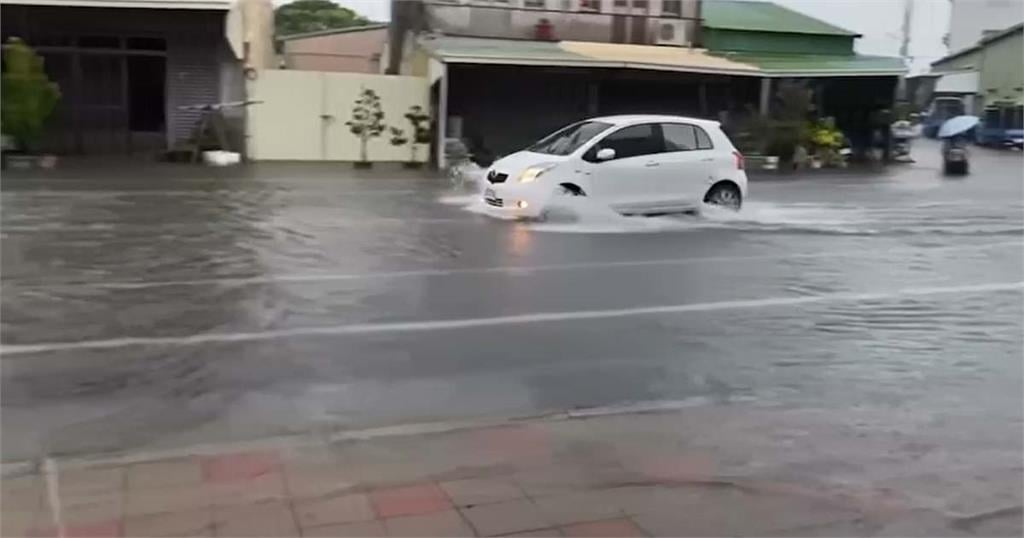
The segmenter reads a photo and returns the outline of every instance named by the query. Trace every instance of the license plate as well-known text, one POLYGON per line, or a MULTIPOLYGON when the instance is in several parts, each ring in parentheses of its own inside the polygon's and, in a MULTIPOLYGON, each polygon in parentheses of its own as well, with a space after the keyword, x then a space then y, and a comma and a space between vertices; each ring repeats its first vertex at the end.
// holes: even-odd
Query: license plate
POLYGON ((492 189, 486 189, 484 192, 484 198, 489 199, 493 199, 497 198, 496 195, 495 191, 492 189))

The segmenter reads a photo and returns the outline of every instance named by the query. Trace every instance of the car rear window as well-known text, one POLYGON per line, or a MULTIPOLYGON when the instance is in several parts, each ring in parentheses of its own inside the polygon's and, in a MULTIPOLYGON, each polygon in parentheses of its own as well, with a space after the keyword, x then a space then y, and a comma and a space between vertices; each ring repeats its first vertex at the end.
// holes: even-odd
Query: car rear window
POLYGON ((689 124, 680 124, 673 123, 662 125, 666 153, 667 152, 701 150, 713 149, 713 145, 709 136, 702 128, 689 124))

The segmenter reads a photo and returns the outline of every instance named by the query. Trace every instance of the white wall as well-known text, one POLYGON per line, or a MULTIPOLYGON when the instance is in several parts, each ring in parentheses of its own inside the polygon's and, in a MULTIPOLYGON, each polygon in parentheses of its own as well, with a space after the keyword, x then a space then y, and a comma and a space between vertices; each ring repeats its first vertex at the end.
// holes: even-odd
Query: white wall
MULTIPOLYGON (((429 88, 427 80, 421 77, 306 71, 267 70, 259 72, 258 79, 249 82, 249 98, 263 101, 248 108, 248 157, 254 160, 360 161, 361 143, 345 123, 351 119, 354 102, 364 88, 372 89, 380 98, 385 124, 402 129, 407 139, 412 136, 412 126, 404 116, 416 104, 429 114, 429 88)), ((390 143, 389 133, 385 132, 379 137, 370 139, 367 144, 367 160, 375 162, 407 162, 413 159, 409 144, 396 147, 390 143)), ((416 149, 416 161, 423 162, 428 158, 429 144, 419 144, 416 149)))

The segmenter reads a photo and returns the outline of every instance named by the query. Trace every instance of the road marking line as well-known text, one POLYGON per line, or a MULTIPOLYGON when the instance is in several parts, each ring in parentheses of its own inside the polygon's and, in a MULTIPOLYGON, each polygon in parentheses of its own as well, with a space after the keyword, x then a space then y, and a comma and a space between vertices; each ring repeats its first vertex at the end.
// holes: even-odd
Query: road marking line
POLYGON ((494 317, 441 320, 375 323, 283 329, 258 332, 220 333, 209 333, 172 337, 128 337, 98 340, 11 345, 0 346, 0 355, 23 355, 59 351, 69 351, 93 349, 111 349, 146 345, 181 346, 220 343, 260 341, 294 337, 351 335, 469 329, 482 327, 630 317, 639 316, 802 305, 829 302, 853 302, 894 299, 904 297, 950 294, 964 294, 1018 290, 1024 288, 1024 281, 961 286, 908 288, 884 292, 854 293, 835 293, 812 296, 779 297, 616 309, 534 313, 494 317))
MULTIPOLYGON (((851 256, 879 256, 891 254, 892 251, 873 251, 854 250, 830 252, 723 257, 678 258, 647 260, 587 262, 530 266, 507 266, 454 269, 432 269, 371 273, 325 274, 305 274, 270 276, 213 278, 207 279, 125 282, 91 282, 56 284, 34 284, 17 287, 30 288, 73 288, 77 287, 99 289, 140 289, 175 286, 199 286, 216 284, 234 286, 258 284, 324 282, 370 279, 391 279, 398 278, 500 273, 518 275, 539 272, 584 269, 607 269, 667 265, 685 265, 701 263, 760 261, 778 259, 808 259, 851 256)), ((976 250, 1005 246, 1024 247, 1024 243, 1016 240, 975 245, 936 247, 909 247, 925 252, 950 252, 976 250)))
POLYGON ((53 521, 59 538, 64 538, 66 534, 66 530, 62 515, 62 507, 59 490, 59 473, 57 463, 55 459, 50 457, 46 457, 43 462, 43 470, 46 480, 47 498, 53 517, 53 521))
POLYGON ((4 191, 3 196, 19 196, 23 195, 60 197, 73 196, 77 199, 82 197, 91 198, 99 198, 142 195, 163 196, 169 196, 194 195, 199 196, 222 195, 231 195, 240 194, 242 198, 246 196, 271 194, 276 195, 313 195, 328 194, 332 196, 353 196, 392 194, 401 195, 420 193, 425 191, 413 189, 357 189, 342 191, 294 190, 272 187, 265 189, 222 189, 204 190, 200 189, 190 190, 129 190, 113 191, 91 190, 82 191, 64 190, 22 190, 4 191))

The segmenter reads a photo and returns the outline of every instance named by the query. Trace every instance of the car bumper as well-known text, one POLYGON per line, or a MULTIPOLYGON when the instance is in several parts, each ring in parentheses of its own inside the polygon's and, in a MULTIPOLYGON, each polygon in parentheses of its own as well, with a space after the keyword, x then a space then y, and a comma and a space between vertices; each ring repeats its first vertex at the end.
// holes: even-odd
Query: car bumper
POLYGON ((497 215, 526 218, 535 218, 540 216, 547 202, 547 197, 542 195, 542 190, 535 185, 526 185, 511 183, 493 184, 485 183, 482 195, 483 202, 489 211, 497 215))

